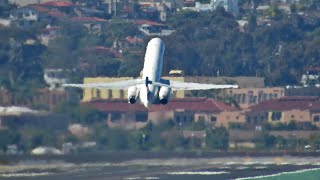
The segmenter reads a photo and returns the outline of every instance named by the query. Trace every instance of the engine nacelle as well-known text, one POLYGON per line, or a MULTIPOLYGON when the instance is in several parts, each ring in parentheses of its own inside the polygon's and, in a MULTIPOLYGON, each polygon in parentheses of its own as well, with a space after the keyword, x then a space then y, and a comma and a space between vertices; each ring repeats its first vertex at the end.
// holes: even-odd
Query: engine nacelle
POLYGON ((163 104, 167 104, 171 93, 171 89, 167 87, 160 87, 159 94, 160 103, 163 104))
POLYGON ((134 104, 136 101, 139 94, 139 90, 138 90, 137 86, 131 86, 133 87, 129 87, 128 90, 128 101, 130 104, 134 104))

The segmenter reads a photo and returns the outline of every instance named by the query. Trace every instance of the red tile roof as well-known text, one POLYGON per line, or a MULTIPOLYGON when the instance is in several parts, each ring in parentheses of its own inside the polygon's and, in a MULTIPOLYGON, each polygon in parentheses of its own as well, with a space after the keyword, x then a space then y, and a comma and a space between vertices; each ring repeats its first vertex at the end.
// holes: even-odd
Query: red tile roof
POLYGON ((133 13, 133 8, 132 8, 128 6, 124 6, 123 9, 120 10, 120 12, 125 13, 133 13))
POLYGON ((305 68, 305 70, 310 71, 320 71, 320 67, 318 66, 316 67, 311 67, 305 68))
POLYGON ((39 12, 44 12, 45 13, 51 11, 47 8, 39 5, 29 5, 31 6, 27 6, 30 7, 32 9, 33 9, 39 12))
POLYGON ((133 23, 139 25, 148 24, 146 25, 155 26, 164 26, 164 24, 159 23, 152 21, 141 19, 139 20, 134 20, 133 23))
POLYGON ((107 22, 107 20, 101 18, 91 17, 74 17, 70 19, 71 21, 76 22, 107 22))
POLYGON ((93 47, 85 49, 86 54, 87 53, 95 54, 99 54, 110 55, 114 53, 112 51, 111 48, 108 48, 103 46, 97 46, 93 47))
POLYGON ((48 2, 44 2, 40 4, 43 5, 50 6, 61 7, 69 7, 74 5, 74 4, 70 2, 60 1, 50 1, 48 2))
POLYGON ((302 96, 292 96, 290 97, 285 97, 278 99, 268 100, 270 101, 265 101, 251 107, 250 110, 256 112, 275 111, 283 111, 296 109, 301 110, 320 111, 320 102, 319 97, 309 96, 304 97, 302 96))
POLYGON ((97 101, 93 101, 88 103, 92 105, 92 106, 102 111, 112 112, 116 111, 120 112, 133 111, 149 111, 153 112, 160 111, 170 111, 180 109, 189 111, 206 112, 213 112, 232 111, 237 110, 236 108, 232 107, 221 102, 219 102, 213 99, 199 98, 184 98, 182 99, 172 99, 167 105, 153 104, 149 109, 149 110, 139 103, 133 104, 128 104, 128 102, 124 100, 119 100, 97 101))
POLYGON ((55 11, 51 11, 47 14, 53 17, 62 17, 65 15, 63 13, 57 10, 53 10, 55 11))
POLYGON ((127 36, 129 37, 126 37, 126 40, 130 43, 143 43, 143 39, 134 37, 127 36))

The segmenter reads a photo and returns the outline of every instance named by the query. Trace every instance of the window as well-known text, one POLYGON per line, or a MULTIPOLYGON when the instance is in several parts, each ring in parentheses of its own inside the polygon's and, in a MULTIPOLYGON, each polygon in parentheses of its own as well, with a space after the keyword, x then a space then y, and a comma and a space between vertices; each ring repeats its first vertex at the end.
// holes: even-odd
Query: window
POLYGON ((273 99, 273 94, 271 93, 269 93, 269 99, 273 99))
POLYGON ((96 97, 99 98, 101 98, 101 92, 98 88, 96 92, 96 97))
POLYGON ((271 115, 272 121, 280 121, 282 116, 282 113, 280 112, 272 112, 272 117, 271 115))
POLYGON ((185 116, 183 116, 183 122, 187 123, 185 122, 187 122, 187 117, 185 116))
POLYGON ((320 119, 319 115, 315 116, 314 115, 313 121, 315 122, 319 122, 320 120, 320 119))
POLYGON ((172 98, 176 98, 177 94, 177 91, 173 91, 172 94, 172 98))
POLYGON ((94 96, 94 89, 92 88, 90 92, 91 94, 91 98, 95 97, 94 96))
POLYGON ((111 99, 112 99, 112 90, 110 88, 108 91, 108 98, 111 99))
POLYGON ((200 121, 204 121, 205 120, 204 116, 199 116, 198 119, 200 121))
POLYGON ((136 121, 139 122, 146 122, 148 119, 148 114, 144 112, 138 112, 134 115, 136 116, 136 121))
POLYGON ((237 94, 236 97, 236 99, 238 103, 241 103, 241 94, 237 94))
POLYGON ((214 116, 211 116, 210 119, 211 122, 215 123, 217 120, 218 119, 214 116))
POLYGON ((253 96, 253 103, 256 104, 257 102, 257 96, 253 96))
POLYGON ((263 95, 263 100, 267 100, 268 98, 268 96, 265 92, 263 95))
POLYGON ((111 122, 115 122, 120 121, 121 117, 121 114, 119 113, 112 113, 111 116, 111 122))
POLYGON ((251 117, 247 117, 247 123, 249 123, 250 125, 251 121, 251 117))
POLYGON ((247 101, 247 95, 246 94, 242 94, 242 103, 246 103, 247 101))
POLYGON ((176 122, 179 123, 180 123, 180 117, 178 115, 176 118, 176 122))
POLYGON ((120 99, 124 99, 124 91, 122 90, 120 90, 120 99))
POLYGON ((258 122, 258 117, 256 116, 254 116, 253 119, 254 124, 257 124, 258 122))
POLYGON ((253 103, 253 95, 251 94, 248 95, 249 99, 249 104, 253 103))

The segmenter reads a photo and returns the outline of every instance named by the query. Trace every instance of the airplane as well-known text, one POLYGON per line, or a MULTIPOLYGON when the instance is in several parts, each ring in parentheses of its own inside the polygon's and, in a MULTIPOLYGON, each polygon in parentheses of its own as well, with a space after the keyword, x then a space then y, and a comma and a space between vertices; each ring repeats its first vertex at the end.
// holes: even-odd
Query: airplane
POLYGON ((183 90, 198 90, 217 89, 234 88, 238 88, 238 85, 224 85, 208 84, 204 84, 185 82, 176 81, 163 79, 161 77, 163 61, 163 57, 165 48, 164 42, 159 38, 152 38, 148 43, 146 50, 144 61, 144 66, 142 72, 142 77, 137 79, 120 81, 107 83, 98 83, 76 84, 64 84, 61 86, 66 87, 88 88, 105 89, 120 89, 128 91, 128 103, 132 104, 136 103, 137 99, 139 98, 141 103, 147 108, 152 104, 162 104, 164 105, 168 103, 170 95, 172 91, 183 90))

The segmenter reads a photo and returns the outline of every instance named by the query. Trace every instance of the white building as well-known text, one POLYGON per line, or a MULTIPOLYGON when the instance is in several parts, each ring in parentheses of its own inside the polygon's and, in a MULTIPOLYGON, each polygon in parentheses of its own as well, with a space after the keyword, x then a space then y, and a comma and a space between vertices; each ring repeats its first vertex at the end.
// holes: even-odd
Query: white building
POLYGON ((211 0, 215 3, 212 4, 214 4, 214 8, 218 8, 216 7, 220 6, 224 7, 226 11, 231 12, 229 13, 237 14, 239 13, 238 0, 211 0))
MULTIPOLYGON (((57 0, 9 0, 9 3, 19 5, 17 6, 21 7, 31 4, 37 4, 45 2, 54 1, 59 1, 57 0)), ((63 1, 67 1, 69 0, 65 0, 63 1)))
POLYGON ((63 84, 68 82, 68 77, 67 79, 68 73, 69 75, 71 71, 70 70, 58 69, 45 69, 44 72, 44 79, 46 83, 50 86, 49 88, 50 90, 57 89, 64 89, 60 86, 63 84))
POLYGON ((218 7, 224 7, 226 11, 231 12, 229 13, 235 14, 235 15, 239 13, 238 0, 211 0, 209 4, 201 4, 200 2, 196 2, 195 5, 195 7, 183 7, 183 9, 195 11, 201 12, 199 11, 212 11, 218 7))

